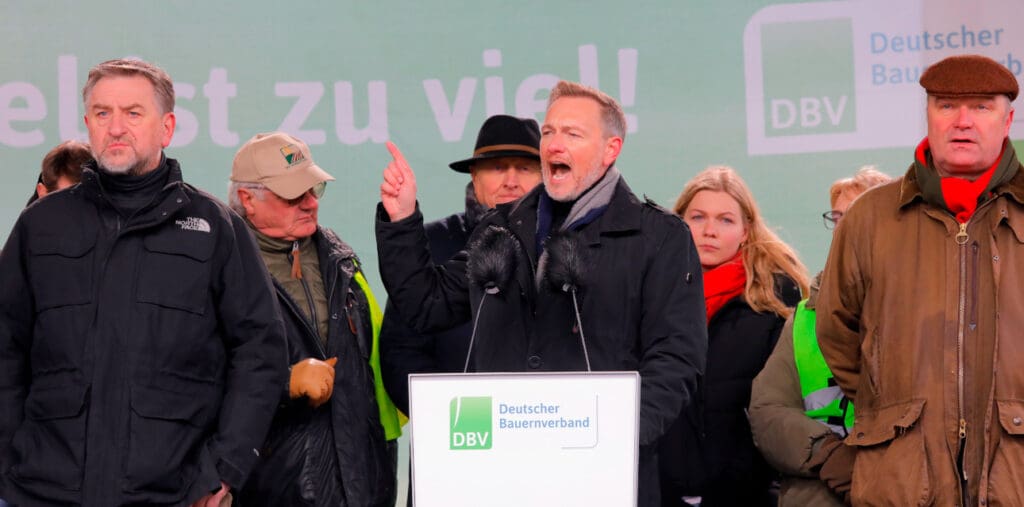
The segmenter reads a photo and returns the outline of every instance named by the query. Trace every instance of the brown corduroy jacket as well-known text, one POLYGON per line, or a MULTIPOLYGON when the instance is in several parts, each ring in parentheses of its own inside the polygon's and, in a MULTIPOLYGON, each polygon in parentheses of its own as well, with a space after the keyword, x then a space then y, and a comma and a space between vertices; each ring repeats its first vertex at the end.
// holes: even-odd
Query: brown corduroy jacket
POLYGON ((846 443, 858 447, 852 486, 853 505, 963 505, 962 476, 966 478, 969 505, 1024 505, 1024 221, 1024 172, 1008 142, 1000 166, 1007 170, 963 229, 953 216, 923 189, 935 189, 935 173, 913 166, 903 178, 863 194, 852 206, 837 229, 822 281, 817 310, 817 333, 821 349, 840 386, 855 403, 858 417, 846 443))

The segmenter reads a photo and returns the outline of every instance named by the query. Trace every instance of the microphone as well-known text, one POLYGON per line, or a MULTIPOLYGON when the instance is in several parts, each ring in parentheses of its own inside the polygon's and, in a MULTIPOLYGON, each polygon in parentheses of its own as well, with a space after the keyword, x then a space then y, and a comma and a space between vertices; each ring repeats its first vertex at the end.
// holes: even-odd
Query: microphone
POLYGON ((502 227, 490 225, 470 244, 467 265, 467 277, 470 283, 483 290, 483 295, 476 313, 464 365, 463 373, 467 372, 470 359, 475 341, 479 319, 482 312, 484 303, 488 295, 494 296, 498 294, 504 289, 515 272, 518 249, 518 243, 509 230, 502 227))
POLYGON ((564 292, 571 295, 577 328, 579 332, 582 349, 588 373, 592 371, 578 303, 578 293, 583 286, 586 269, 584 254, 577 237, 565 232, 555 232, 545 242, 544 250, 538 262, 537 282, 539 286, 547 286, 552 290, 564 292))

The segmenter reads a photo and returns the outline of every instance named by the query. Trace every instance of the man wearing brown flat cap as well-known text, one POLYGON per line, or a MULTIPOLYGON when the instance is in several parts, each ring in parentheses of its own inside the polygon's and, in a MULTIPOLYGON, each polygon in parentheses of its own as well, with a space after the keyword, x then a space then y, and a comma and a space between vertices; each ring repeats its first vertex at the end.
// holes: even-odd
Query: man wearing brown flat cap
MULTIPOLYGON (((817 326, 820 348, 838 383, 857 408, 856 421, 844 445, 820 451, 849 453, 853 462, 851 500, 854 505, 1024 505, 1024 380, 1022 334, 1024 327, 1024 174, 1008 136, 1014 113, 1011 103, 1018 95, 1018 82, 1004 66, 984 56, 950 56, 928 68, 919 79, 927 94, 927 136, 917 147, 912 165, 901 179, 866 192, 852 204, 836 231, 819 293, 817 326)), ((841 477, 824 478, 830 485, 845 482, 841 477)))
POLYGON ((244 217, 256 240, 274 286, 285 324, 287 347, 288 383, 279 390, 281 402, 261 453, 261 458, 239 496, 243 506, 394 506, 395 497, 395 439, 400 435, 397 414, 379 380, 377 336, 381 315, 353 250, 332 231, 318 225, 317 214, 326 183, 335 179, 315 164, 306 143, 282 132, 255 135, 238 150, 233 163, 229 191, 229 205, 244 217))

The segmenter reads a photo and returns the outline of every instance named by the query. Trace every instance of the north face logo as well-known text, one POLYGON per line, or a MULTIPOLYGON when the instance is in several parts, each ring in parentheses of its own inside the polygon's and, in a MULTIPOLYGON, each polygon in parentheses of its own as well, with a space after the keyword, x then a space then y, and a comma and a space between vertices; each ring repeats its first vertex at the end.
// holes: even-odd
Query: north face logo
POLYGON ((185 219, 177 220, 174 223, 180 226, 182 230, 188 230, 208 233, 212 230, 209 224, 204 218, 186 217, 185 219))

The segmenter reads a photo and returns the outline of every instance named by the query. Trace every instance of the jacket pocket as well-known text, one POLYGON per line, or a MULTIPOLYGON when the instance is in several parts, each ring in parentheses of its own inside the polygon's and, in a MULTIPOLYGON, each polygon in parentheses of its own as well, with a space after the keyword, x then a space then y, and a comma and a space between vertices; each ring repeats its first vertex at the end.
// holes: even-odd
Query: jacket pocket
POLYGON ((204 314, 208 299, 208 290, 210 283, 210 267, 209 262, 213 249, 213 241, 209 234, 194 235, 194 239, 186 241, 174 236, 157 234, 144 239, 145 256, 140 272, 137 289, 137 298, 139 302, 186 311, 200 315, 204 314))
POLYGON ((172 503, 180 500, 187 491, 198 469, 198 462, 203 443, 212 435, 211 423, 219 411, 218 386, 211 384, 174 379, 165 381, 175 385, 174 391, 160 387, 135 385, 131 387, 128 449, 125 464, 123 489, 130 493, 146 493, 145 498, 154 503, 172 503))
POLYGON ((86 304, 92 301, 93 251, 97 238, 71 235, 63 236, 41 235, 32 238, 29 250, 31 255, 29 274, 37 311, 61 306, 86 304))
POLYGON ((990 506, 1015 506, 1024 505, 1024 476, 1020 475, 1024 467, 1024 400, 996 400, 1001 434, 994 455, 989 475, 988 492, 990 506))
POLYGON ((919 423, 926 400, 911 400, 870 411, 858 412, 855 424, 845 442, 857 448, 852 480, 851 497, 854 505, 887 505, 916 506, 931 505, 934 494, 930 484, 930 477, 923 431, 919 423), (893 481, 892 477, 900 477, 900 481, 893 481))
POLYGON ((11 474, 16 482, 26 489, 44 497, 71 502, 80 500, 77 494, 81 487, 86 446, 86 412, 84 408, 89 388, 84 385, 64 385, 40 389, 32 389, 25 401, 25 419, 15 434, 12 443, 14 456, 11 474))

